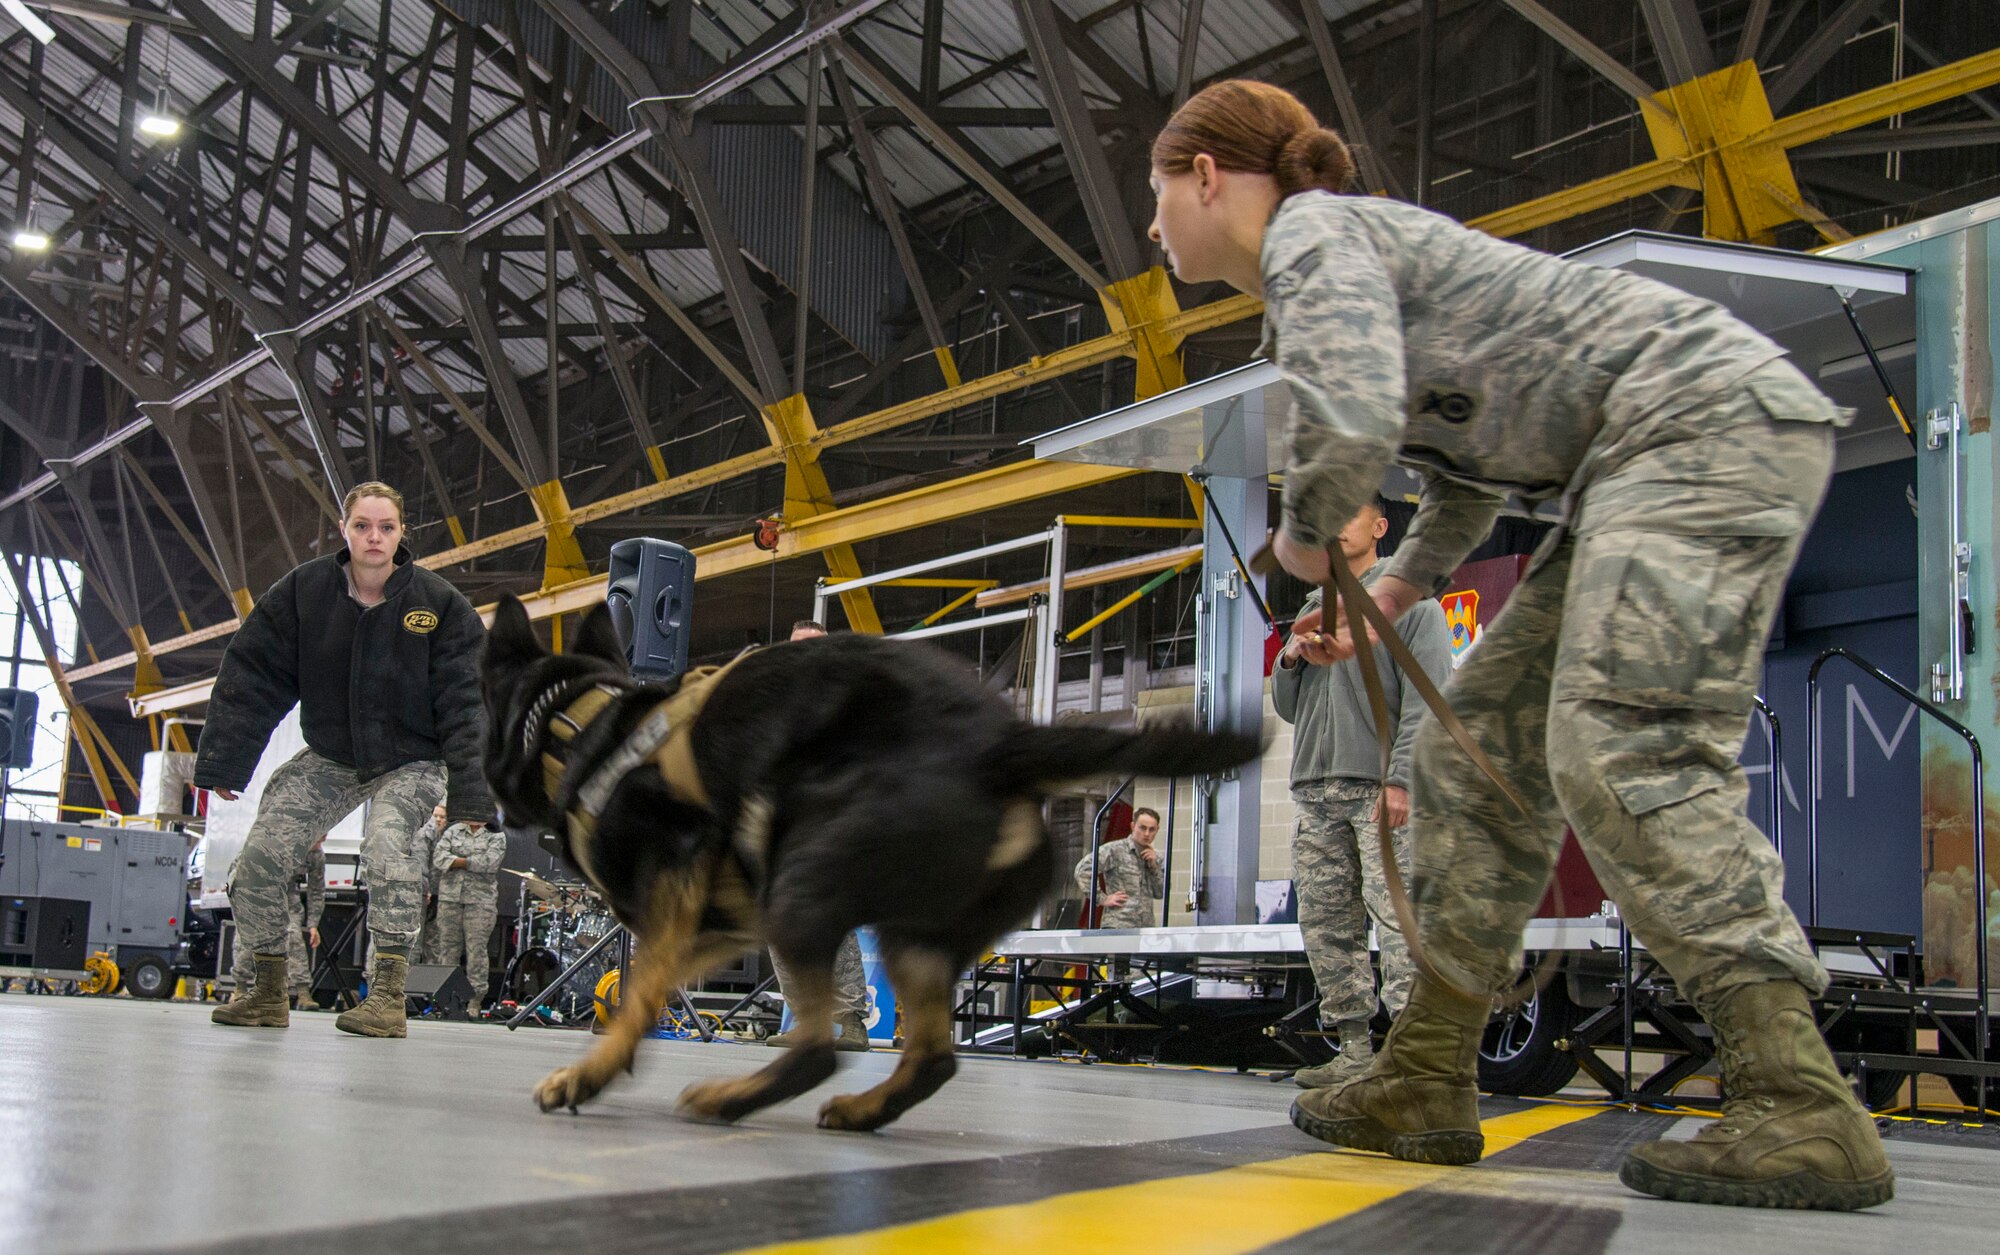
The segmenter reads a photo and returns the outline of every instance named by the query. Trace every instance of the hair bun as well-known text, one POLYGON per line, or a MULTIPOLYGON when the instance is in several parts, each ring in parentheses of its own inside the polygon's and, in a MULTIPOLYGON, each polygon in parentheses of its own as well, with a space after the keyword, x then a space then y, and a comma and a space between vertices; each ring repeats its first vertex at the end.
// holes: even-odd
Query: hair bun
POLYGON ((1354 163, 1347 145, 1338 134, 1325 128, 1313 127, 1296 131, 1282 143, 1275 160, 1273 172, 1281 196, 1287 197, 1308 190, 1344 191, 1354 175, 1354 163))

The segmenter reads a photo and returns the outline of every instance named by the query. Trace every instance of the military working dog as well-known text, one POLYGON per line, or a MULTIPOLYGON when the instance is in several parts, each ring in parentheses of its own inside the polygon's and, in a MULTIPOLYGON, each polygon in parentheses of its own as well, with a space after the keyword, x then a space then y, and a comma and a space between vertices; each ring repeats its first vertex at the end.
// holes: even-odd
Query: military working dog
POLYGON ((636 941, 613 1024, 584 1061, 545 1077, 534 1094, 542 1109, 576 1108, 626 1070, 670 991, 748 949, 766 943, 798 974, 785 992, 805 1042, 744 1078, 693 1084, 678 1099, 683 1115, 727 1122, 814 1088, 834 1072, 832 966, 843 937, 858 926, 873 926, 903 1013, 904 1054, 890 1078, 866 1092, 832 1098, 818 1115, 822 1128, 871 1131, 933 1094, 953 1074, 952 997, 956 976, 1003 932, 1021 923, 1054 884, 1054 853, 1041 819, 1043 798, 1061 782, 1129 774, 1172 776, 1222 772, 1259 754, 1256 738, 1176 726, 1131 732, 1089 726, 1043 728, 1023 723, 956 658, 926 645, 849 634, 771 646, 664 686, 635 681, 607 610, 592 610, 568 654, 546 653, 516 599, 499 604, 481 668, 488 723, 485 770, 509 827, 557 834, 565 856, 605 898, 636 941))

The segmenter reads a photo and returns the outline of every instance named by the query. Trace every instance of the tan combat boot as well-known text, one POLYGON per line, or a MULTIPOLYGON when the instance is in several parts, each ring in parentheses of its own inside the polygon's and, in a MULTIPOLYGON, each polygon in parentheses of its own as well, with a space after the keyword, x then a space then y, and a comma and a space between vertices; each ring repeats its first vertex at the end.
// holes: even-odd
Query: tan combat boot
POLYGON ((1620 1180, 1637 1191, 1666 1199, 1714 1204, 1846 1211, 1878 1205, 1894 1197, 1894 1178, 1872 1120, 1842 1078, 1816 1027, 1804 987, 1782 980, 1739 987, 1723 995, 1710 1017, 1722 1065, 1725 1115, 1684 1142, 1651 1141, 1632 1150, 1621 1167, 1620 1180))
POLYGON ((367 997, 359 1006, 340 1015, 335 1026, 343 1032, 374 1037, 406 1037, 405 979, 408 967, 408 959, 378 953, 374 963, 367 997))
POLYGON ((1342 1146, 1381 1153, 1412 1162, 1452 1165, 1475 1163, 1483 1152, 1476 1083, 1477 1052, 1490 1015, 1490 1001, 1470 999, 1418 976, 1409 1000, 1368 1073, 1338 1088, 1312 1090, 1293 1101, 1291 1122, 1313 1137, 1342 1146))
POLYGON ((837 1035, 834 1045, 835 1051, 854 1052, 865 1052, 871 1049, 866 1023, 863 1015, 853 1012, 844 1012, 837 1016, 835 1022, 837 1035))
POLYGON ((1335 1089, 1365 1074, 1374 1062, 1375 1053, 1366 1020, 1344 1021, 1338 1026, 1339 1054, 1333 1059, 1323 1064, 1301 1068, 1292 1075, 1293 1082, 1302 1089, 1335 1089))
POLYGON ((287 992, 287 955, 254 955, 255 979, 253 988, 247 992, 239 987, 234 993, 230 1002, 214 1009, 211 1015, 212 1023, 234 1026, 269 1027, 288 1027, 290 1010, 287 992))

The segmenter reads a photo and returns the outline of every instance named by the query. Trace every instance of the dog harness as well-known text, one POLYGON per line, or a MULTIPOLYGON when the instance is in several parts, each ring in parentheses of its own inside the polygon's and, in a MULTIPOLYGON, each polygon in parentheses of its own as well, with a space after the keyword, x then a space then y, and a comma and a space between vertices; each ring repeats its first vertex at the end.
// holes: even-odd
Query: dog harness
POLYGON ((675 693, 652 706, 625 735, 607 749, 587 754, 588 762, 574 761, 589 729, 615 705, 639 691, 600 678, 582 677, 554 685, 536 698, 523 721, 522 748, 540 757, 546 794, 565 819, 571 852, 588 878, 598 881, 589 853, 597 822, 619 781, 649 761, 655 764, 675 801, 712 811, 712 800, 704 786, 692 752, 691 727, 719 681, 735 664, 723 666, 699 668, 688 673, 675 693))

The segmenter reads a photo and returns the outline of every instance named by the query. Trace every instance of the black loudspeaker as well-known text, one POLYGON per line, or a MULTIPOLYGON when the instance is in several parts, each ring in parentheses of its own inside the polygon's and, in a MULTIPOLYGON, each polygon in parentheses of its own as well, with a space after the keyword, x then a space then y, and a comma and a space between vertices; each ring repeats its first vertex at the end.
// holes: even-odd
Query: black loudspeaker
POLYGON ((645 680, 672 681, 688 668, 692 595, 697 561, 691 551, 675 543, 651 538, 630 538, 612 545, 609 556, 607 603, 634 674, 645 680))
POLYGON ((474 990, 461 965, 413 964, 407 969, 405 990, 407 1014, 416 1015, 432 1012, 451 1019, 461 1016, 469 1004, 474 990))
POLYGON ((87 901, 46 897, 0 898, 0 966, 14 966, 66 971, 82 971, 88 952, 90 905, 87 901))
POLYGON ((34 732, 38 710, 38 696, 33 692, 15 688, 0 688, 0 769, 26 769, 32 765, 34 732))

